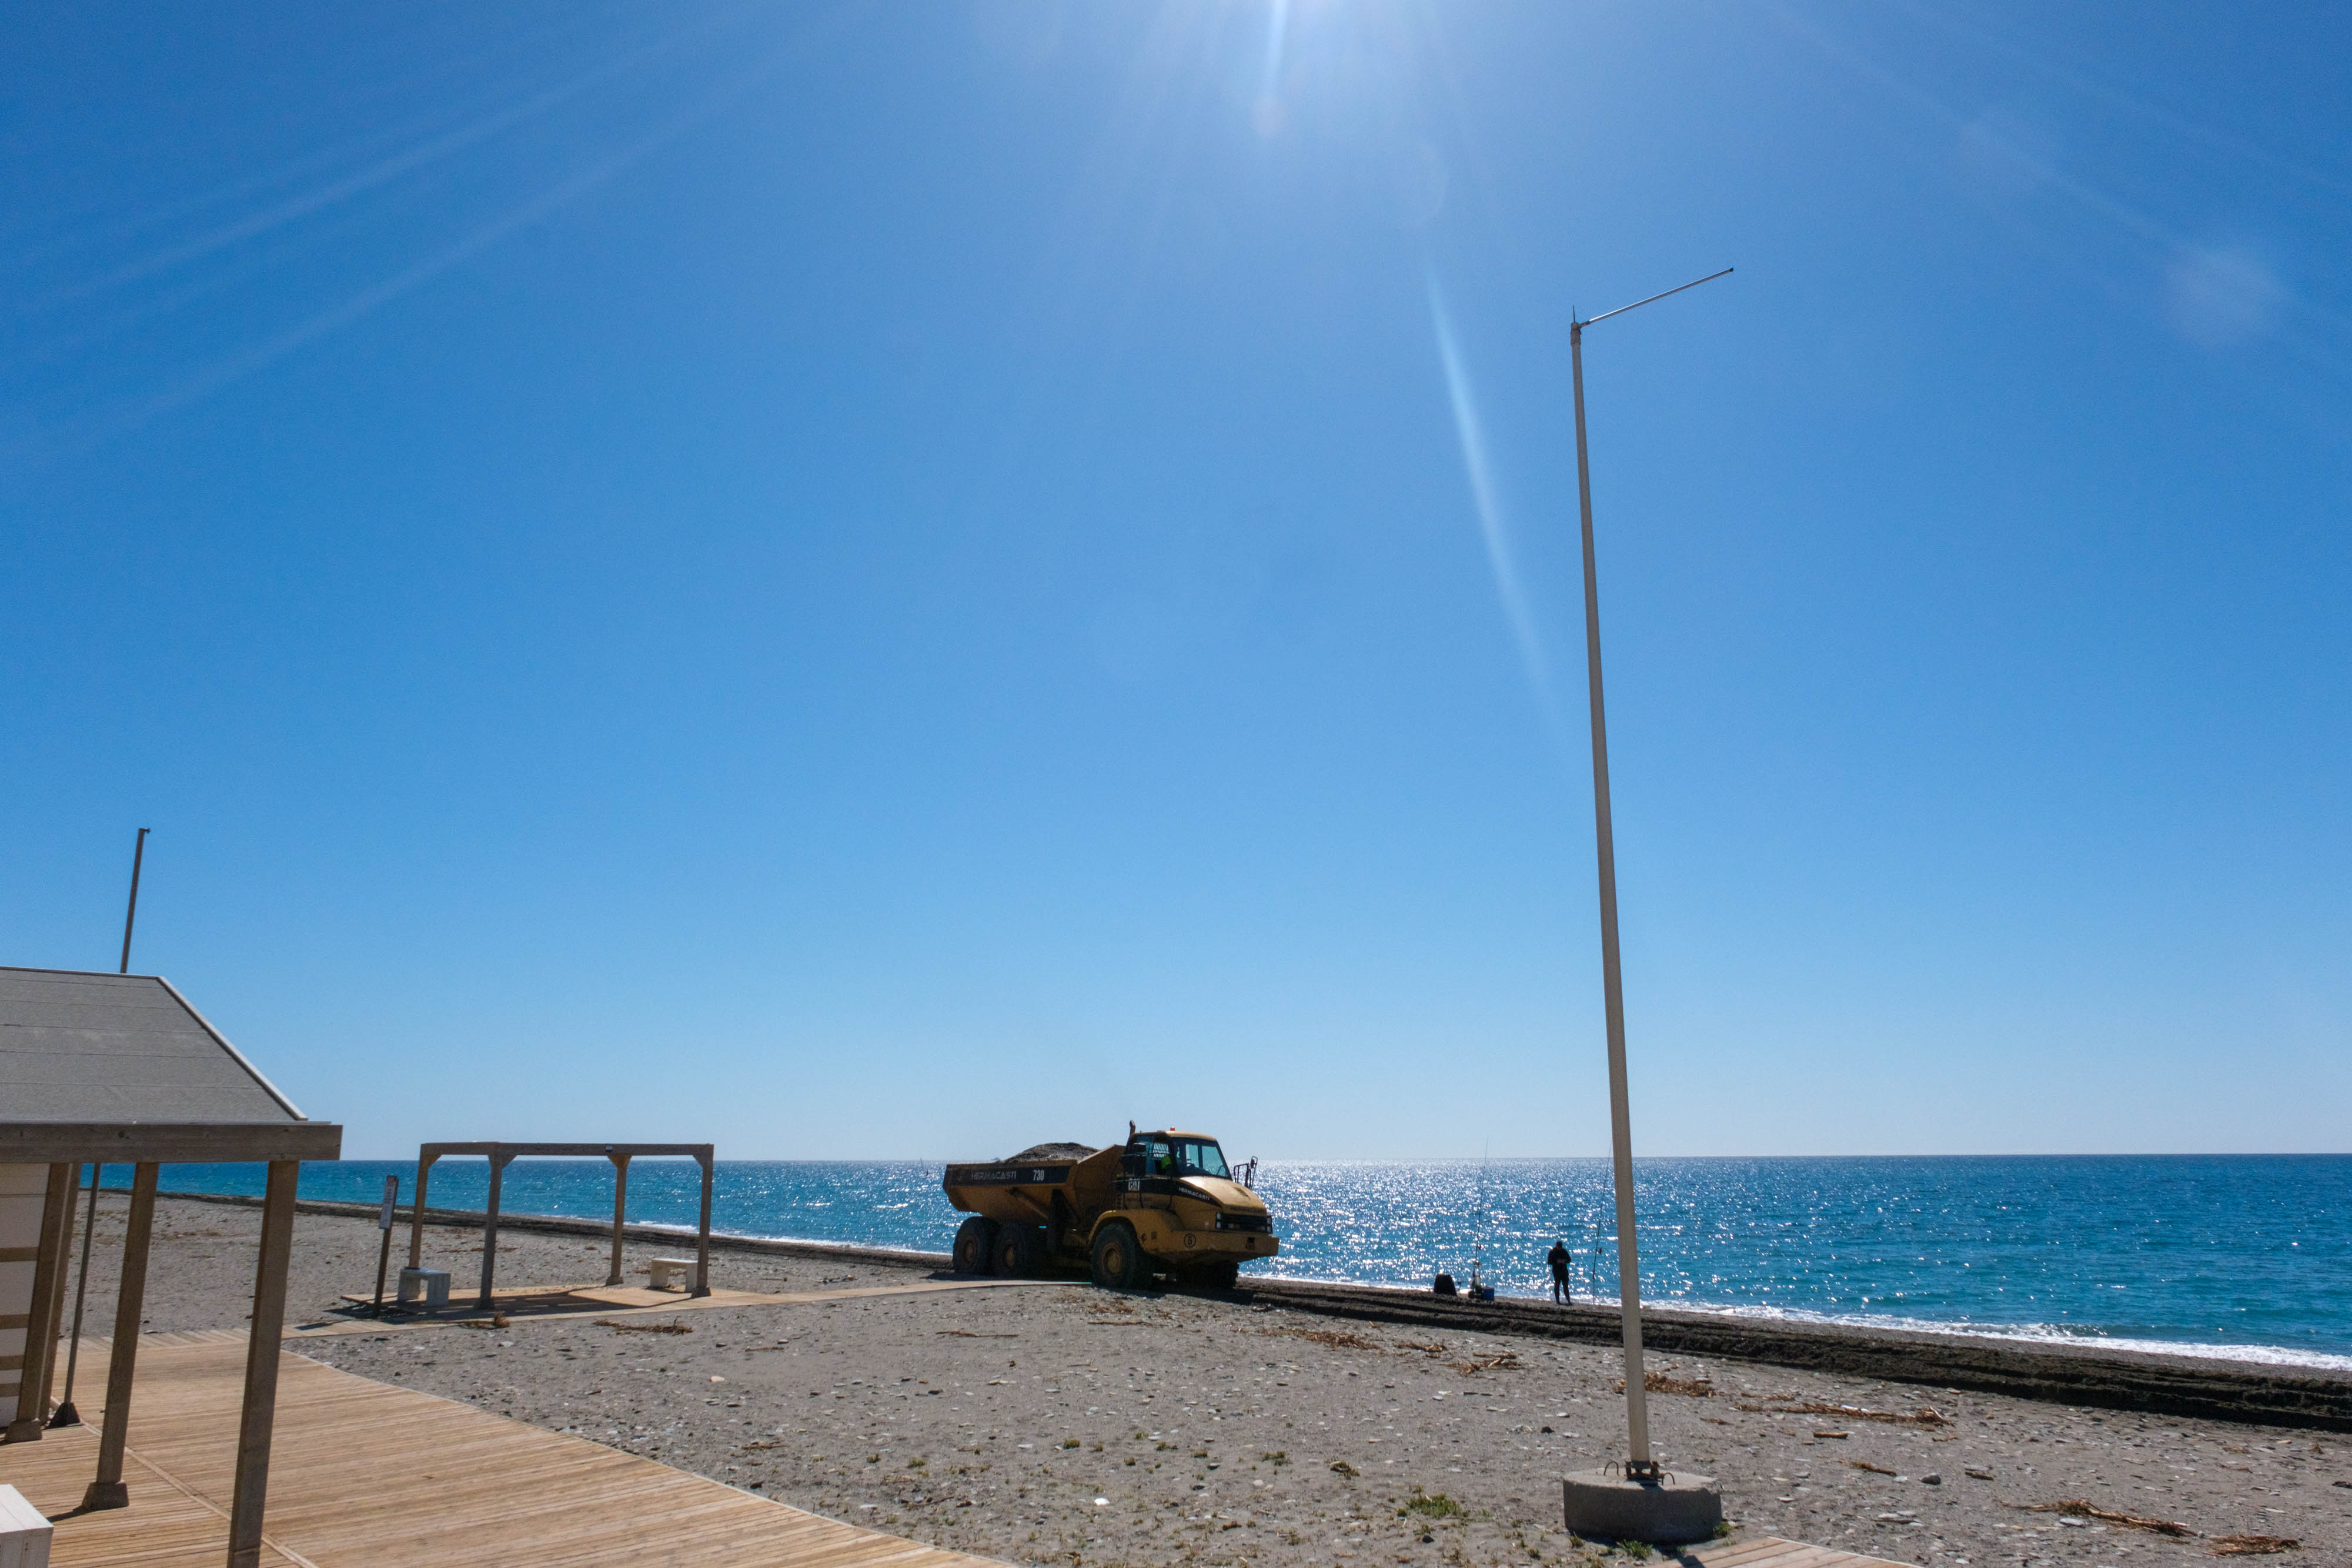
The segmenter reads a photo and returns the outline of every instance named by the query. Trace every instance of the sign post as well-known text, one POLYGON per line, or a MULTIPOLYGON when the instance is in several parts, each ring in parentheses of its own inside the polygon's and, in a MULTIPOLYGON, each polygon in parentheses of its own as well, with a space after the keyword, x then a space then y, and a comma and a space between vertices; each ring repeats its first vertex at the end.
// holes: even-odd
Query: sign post
POLYGON ((381 1318, 383 1291, 385 1286, 395 1211, 398 1200, 400 1180, 396 1175, 386 1176, 379 1218, 379 1228, 382 1234, 378 1271, 375 1283, 373 1315, 381 1318))

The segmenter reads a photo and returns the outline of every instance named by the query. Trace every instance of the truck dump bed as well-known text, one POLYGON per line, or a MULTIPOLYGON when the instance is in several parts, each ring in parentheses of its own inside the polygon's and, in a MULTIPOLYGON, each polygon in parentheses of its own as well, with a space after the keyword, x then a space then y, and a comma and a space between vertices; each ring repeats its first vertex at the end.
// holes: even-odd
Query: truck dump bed
POLYGON ((1093 1151, 1081 1144, 1038 1145, 1010 1160, 948 1166, 942 1185, 953 1207, 1003 1224, 1031 1224, 1045 1227, 1051 1236, 1069 1228, 1083 1231, 1113 1199, 1122 1148, 1116 1146, 1093 1151))

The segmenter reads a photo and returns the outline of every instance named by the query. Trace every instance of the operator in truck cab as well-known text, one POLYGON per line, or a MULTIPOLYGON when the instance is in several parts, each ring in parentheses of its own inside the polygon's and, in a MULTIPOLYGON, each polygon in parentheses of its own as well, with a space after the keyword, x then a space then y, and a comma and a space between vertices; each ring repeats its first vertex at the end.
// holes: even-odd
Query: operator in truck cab
POLYGON ((1135 1138, 1129 1146, 1130 1159, 1137 1160, 1142 1174, 1159 1176, 1202 1176, 1229 1180, 1232 1176, 1218 1143, 1214 1139, 1182 1136, 1172 1137, 1145 1135, 1135 1138))

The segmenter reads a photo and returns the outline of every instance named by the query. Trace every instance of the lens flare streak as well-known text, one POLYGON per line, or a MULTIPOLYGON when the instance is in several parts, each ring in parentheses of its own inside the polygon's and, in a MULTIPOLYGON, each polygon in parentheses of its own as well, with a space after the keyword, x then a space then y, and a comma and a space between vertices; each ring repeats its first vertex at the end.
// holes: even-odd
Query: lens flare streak
POLYGON ((1456 434, 1496 587, 1529 680, 1540 695, 1549 695, 1550 681, 1533 612, 1522 582, 1508 524, 1499 496, 1477 405, 1442 291, 1433 277, 1428 287, 1433 327, 1443 367, 1456 434))

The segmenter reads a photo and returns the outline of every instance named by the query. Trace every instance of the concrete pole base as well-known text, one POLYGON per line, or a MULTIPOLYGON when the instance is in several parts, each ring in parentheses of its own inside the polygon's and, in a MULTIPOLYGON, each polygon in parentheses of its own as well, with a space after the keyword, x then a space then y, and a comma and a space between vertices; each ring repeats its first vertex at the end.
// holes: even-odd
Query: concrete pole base
POLYGON ((1590 1540, 1612 1542, 1637 1540, 1661 1546, 1685 1545, 1710 1539, 1723 1519, 1720 1496, 1711 1477, 1673 1474, 1659 1484, 1644 1485, 1606 1469, 1574 1472, 1562 1480, 1565 1524, 1572 1534, 1590 1540))
POLYGON ((128 1508, 129 1502, 127 1484, 121 1480, 107 1481, 94 1480, 88 1485, 81 1506, 81 1511, 95 1511, 128 1508))

